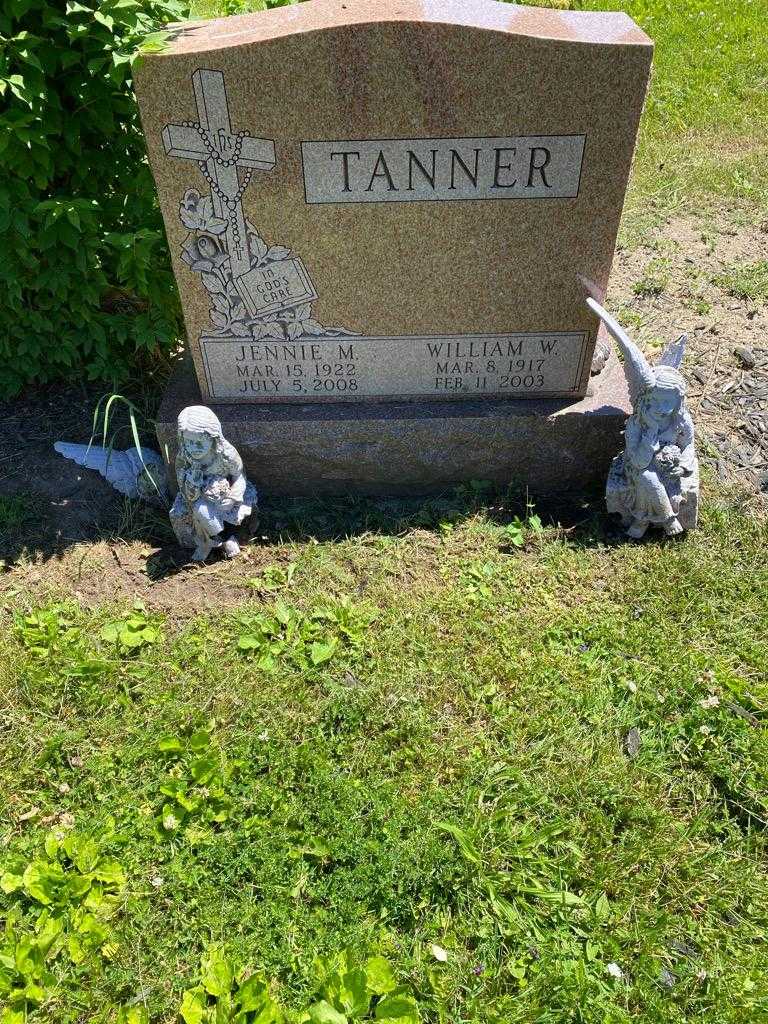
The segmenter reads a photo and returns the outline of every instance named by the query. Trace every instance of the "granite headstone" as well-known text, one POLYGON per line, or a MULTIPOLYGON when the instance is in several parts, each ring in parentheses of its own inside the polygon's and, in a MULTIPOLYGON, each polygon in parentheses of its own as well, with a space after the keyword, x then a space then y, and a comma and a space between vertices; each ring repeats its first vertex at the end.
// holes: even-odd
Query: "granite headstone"
POLYGON ((543 10, 480 0, 397 0, 313 0, 299 6, 171 28, 165 49, 143 55, 135 76, 141 116, 181 296, 197 387, 186 371, 172 388, 160 417, 161 443, 181 403, 200 399, 223 411, 251 474, 268 492, 427 490, 470 477, 523 478, 535 488, 552 489, 544 461, 559 461, 565 487, 603 473, 617 445, 628 402, 611 362, 587 389, 599 324, 584 304, 584 278, 597 295, 606 288, 651 60, 651 42, 625 14, 543 10), (542 448, 521 463, 520 444, 542 448), (584 457, 557 457, 572 442, 584 457))

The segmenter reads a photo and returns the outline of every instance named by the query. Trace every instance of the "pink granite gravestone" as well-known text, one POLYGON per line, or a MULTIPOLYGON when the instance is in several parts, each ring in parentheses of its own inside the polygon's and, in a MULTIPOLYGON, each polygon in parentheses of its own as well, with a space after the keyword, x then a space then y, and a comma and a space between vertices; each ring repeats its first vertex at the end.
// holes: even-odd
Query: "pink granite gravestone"
POLYGON ((174 386, 161 414, 161 439, 169 443, 174 408, 193 397, 215 405, 257 483, 284 492, 427 490, 471 477, 526 480, 535 490, 579 485, 603 472, 618 443, 627 402, 612 360, 587 390, 599 324, 584 305, 583 277, 601 294, 607 282, 653 51, 649 40, 625 14, 548 11, 481 0, 313 1, 273 11, 175 27, 163 52, 143 55, 135 78, 143 125, 182 300, 195 378, 187 371, 174 386))

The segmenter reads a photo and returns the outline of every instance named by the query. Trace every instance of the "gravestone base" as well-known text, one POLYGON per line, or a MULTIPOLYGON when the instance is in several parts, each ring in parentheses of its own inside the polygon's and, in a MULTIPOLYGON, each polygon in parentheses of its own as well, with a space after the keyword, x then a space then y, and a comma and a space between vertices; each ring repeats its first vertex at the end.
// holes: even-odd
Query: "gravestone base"
MULTIPOLYGON (((240 451, 248 477, 263 494, 293 497, 334 496, 347 494, 377 496, 407 496, 435 494, 470 480, 490 481, 501 486, 520 485, 535 495, 582 491, 604 484, 614 456, 622 449, 622 433, 630 406, 622 368, 613 354, 604 369, 591 381, 590 394, 582 399, 492 399, 455 401, 270 404, 208 403, 222 422, 224 435, 240 451)), ((157 436, 171 473, 176 451, 176 418, 182 407, 203 402, 191 362, 187 361, 177 370, 166 390, 157 418, 157 436)))

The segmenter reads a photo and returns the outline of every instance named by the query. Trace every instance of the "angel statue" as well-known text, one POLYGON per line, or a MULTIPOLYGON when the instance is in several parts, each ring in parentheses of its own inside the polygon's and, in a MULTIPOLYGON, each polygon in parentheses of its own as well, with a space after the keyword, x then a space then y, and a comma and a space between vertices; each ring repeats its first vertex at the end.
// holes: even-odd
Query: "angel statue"
POLYGON ((222 547, 225 556, 231 558, 240 553, 240 545, 234 529, 246 523, 253 527, 252 513, 257 503, 257 489, 245 477, 241 458, 235 448, 224 438, 220 421, 210 409, 204 406, 188 406, 180 412, 178 418, 178 450, 175 466, 179 490, 169 514, 172 526, 179 542, 184 547, 193 548, 192 561, 204 562, 212 550, 222 547))
POLYGON ((679 371, 687 339, 685 334, 665 348, 658 365, 652 366, 618 323, 600 304, 590 297, 586 301, 589 307, 602 321, 621 349, 633 410, 625 427, 625 450, 613 460, 606 487, 607 511, 620 514, 628 535, 634 539, 642 538, 650 525, 660 526, 669 537, 696 527, 699 485, 698 461, 695 453, 693 421, 685 405, 686 384, 679 371))

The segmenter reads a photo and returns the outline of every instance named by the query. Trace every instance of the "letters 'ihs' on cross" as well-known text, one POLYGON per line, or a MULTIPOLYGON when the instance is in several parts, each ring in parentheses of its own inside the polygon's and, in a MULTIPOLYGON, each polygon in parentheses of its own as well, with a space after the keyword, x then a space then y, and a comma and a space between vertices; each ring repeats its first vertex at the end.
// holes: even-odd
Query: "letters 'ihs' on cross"
POLYGON ((225 237, 234 281, 250 269, 242 198, 254 170, 271 171, 276 165, 274 141, 251 137, 244 132, 232 133, 223 73, 215 70, 199 69, 191 76, 199 121, 166 125, 161 135, 167 156, 196 161, 210 186, 214 216, 227 221, 225 237), (245 168, 245 173, 241 182, 237 168, 245 168))

